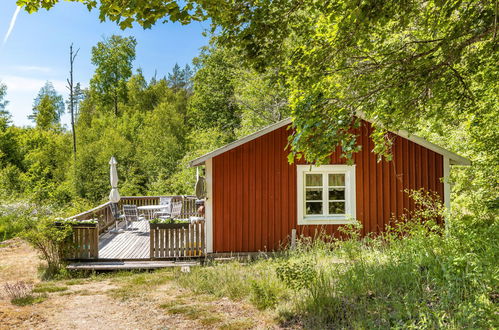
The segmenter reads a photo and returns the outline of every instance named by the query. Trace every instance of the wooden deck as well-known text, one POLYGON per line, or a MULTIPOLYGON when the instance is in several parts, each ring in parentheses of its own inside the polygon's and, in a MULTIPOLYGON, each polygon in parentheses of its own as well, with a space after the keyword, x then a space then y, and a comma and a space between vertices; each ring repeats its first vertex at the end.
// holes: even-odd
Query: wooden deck
POLYGON ((73 270, 94 270, 99 271, 122 270, 151 270, 155 269, 176 267, 187 268, 200 265, 200 261, 185 261, 181 262, 169 261, 112 261, 84 262, 72 263, 67 266, 68 269, 73 270))
POLYGON ((148 259, 150 258, 150 233, 148 220, 144 220, 140 221, 132 222, 127 229, 124 229, 124 224, 120 224, 120 232, 109 231, 101 235, 99 239, 99 259, 127 260, 148 259))

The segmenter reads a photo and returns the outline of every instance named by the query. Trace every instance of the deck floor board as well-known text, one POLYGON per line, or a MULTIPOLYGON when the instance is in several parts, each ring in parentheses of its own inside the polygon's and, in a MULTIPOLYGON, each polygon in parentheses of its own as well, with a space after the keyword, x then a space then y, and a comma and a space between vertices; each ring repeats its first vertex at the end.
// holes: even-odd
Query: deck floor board
MULTIPOLYGON (((122 230, 118 232, 113 231, 109 231, 101 235, 99 239, 99 259, 149 259, 149 222, 146 220, 131 222, 128 229, 122 230)), ((119 229, 124 229, 123 227, 119 229)))

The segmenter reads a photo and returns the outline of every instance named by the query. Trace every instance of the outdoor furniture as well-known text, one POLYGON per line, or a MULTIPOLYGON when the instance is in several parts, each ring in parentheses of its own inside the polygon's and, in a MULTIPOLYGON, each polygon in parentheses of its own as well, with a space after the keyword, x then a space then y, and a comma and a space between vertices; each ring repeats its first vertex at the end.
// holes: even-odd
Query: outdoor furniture
POLYGON ((166 217, 171 216, 171 210, 172 198, 170 197, 160 197, 159 201, 159 205, 160 205, 164 207, 159 211, 155 212, 154 211, 153 218, 166 217))
POLYGON ((143 220, 145 219, 144 217, 140 217, 138 213, 138 209, 136 205, 123 205, 123 210, 124 216, 126 223, 126 227, 128 227, 128 223, 130 222, 143 220))
POLYGON ((118 230, 117 226, 119 221, 124 219, 125 217, 124 215, 119 208, 118 203, 115 203, 111 202, 110 205, 110 209, 114 219, 115 226, 115 230, 118 230))
POLYGON ((162 219, 165 219, 170 218, 174 219, 179 217, 181 213, 182 209, 182 201, 177 201, 179 202, 173 202, 171 208, 171 214, 170 212, 169 216, 164 216, 158 218, 162 219))
POLYGON ((164 205, 145 205, 143 206, 139 206, 138 209, 139 210, 144 212, 146 216, 147 219, 151 219, 154 218, 156 213, 159 212, 160 212, 165 209, 166 206, 164 205))

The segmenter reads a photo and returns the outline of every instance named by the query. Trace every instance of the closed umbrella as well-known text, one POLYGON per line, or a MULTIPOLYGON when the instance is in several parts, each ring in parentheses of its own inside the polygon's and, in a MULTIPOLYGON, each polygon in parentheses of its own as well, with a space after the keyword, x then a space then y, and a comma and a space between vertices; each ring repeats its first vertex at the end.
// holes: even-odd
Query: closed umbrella
POLYGON ((109 165, 110 163, 110 175, 111 191, 109 195, 109 200, 114 203, 118 203, 120 200, 120 195, 118 191, 118 180, 117 167, 116 169, 117 162, 113 155, 110 160, 109 165))

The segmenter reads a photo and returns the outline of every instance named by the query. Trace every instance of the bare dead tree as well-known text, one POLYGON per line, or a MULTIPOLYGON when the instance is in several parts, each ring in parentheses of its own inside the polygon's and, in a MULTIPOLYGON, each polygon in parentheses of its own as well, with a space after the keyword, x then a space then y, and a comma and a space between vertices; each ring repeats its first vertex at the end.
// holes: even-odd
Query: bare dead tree
POLYGON ((76 164, 76 154, 77 148, 76 143, 75 120, 75 99, 73 81, 73 67, 74 61, 79 51, 79 49, 73 54, 73 43, 70 46, 70 76, 67 80, 69 92, 70 93, 69 108, 71 116, 72 135, 73 139, 73 148, 74 160, 76 164))

